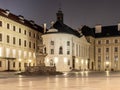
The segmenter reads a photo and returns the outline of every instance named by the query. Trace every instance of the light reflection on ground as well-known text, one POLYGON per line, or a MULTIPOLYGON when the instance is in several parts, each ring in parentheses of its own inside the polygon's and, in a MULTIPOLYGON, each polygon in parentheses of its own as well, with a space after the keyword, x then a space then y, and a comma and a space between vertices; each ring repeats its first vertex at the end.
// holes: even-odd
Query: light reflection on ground
POLYGON ((65 74, 64 75, 50 76, 39 76, 35 77, 27 76, 17 76, 12 73, 0 73, 0 90, 120 90, 120 84, 119 86, 120 80, 120 72, 108 72, 110 71, 102 72, 97 72, 83 71, 81 72, 65 72, 65 74))

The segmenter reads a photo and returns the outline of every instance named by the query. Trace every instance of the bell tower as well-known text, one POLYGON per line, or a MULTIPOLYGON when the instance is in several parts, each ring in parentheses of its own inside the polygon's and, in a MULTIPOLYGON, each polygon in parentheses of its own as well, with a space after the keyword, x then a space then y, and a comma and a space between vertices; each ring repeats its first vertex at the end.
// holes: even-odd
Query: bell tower
POLYGON ((64 16, 61 10, 60 8, 56 14, 57 16, 57 21, 64 23, 63 22, 63 16, 64 16))

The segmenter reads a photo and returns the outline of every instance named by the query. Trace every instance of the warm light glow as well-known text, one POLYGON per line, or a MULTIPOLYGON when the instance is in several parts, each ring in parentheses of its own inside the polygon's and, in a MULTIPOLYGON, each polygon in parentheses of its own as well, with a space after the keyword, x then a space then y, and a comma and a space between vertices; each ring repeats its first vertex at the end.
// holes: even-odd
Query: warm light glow
POLYGON ((86 64, 88 64, 88 60, 86 60, 86 64))
POLYGON ((6 57, 9 57, 10 51, 10 49, 8 48, 6 48, 6 57))
POLYGON ((29 57, 33 56, 32 55, 31 51, 30 53, 29 51, 29 57))
POLYGON ((29 63, 33 62, 31 61, 33 60, 29 60, 29 63))
POLYGON ((13 49, 13 57, 16 57, 16 51, 17 50, 13 49))
POLYGON ((22 53, 22 51, 20 50, 18 51, 19 59, 21 57, 22 53))
POLYGON ((0 58, 2 55, 2 47, 0 47, 0 58))
POLYGON ((33 57, 36 58, 35 52, 34 54, 33 52, 33 57))
POLYGON ((66 62, 68 61, 66 57, 64 59, 64 63, 68 63, 66 62))
POLYGON ((78 63, 78 58, 74 59, 76 60, 76 63, 78 63))
POLYGON ((106 61, 106 65, 109 65, 109 61, 106 61))
POLYGON ((21 61, 21 59, 17 59, 19 60, 20 63, 21 61))
POLYGON ((46 57, 46 62, 49 63, 49 59, 47 58, 46 57))
POLYGON ((82 58, 81 63, 82 65, 84 62, 82 58))
POLYGON ((24 51, 24 58, 27 57, 27 51, 24 51))
POLYGON ((54 60, 55 63, 58 63, 58 57, 55 57, 54 60))

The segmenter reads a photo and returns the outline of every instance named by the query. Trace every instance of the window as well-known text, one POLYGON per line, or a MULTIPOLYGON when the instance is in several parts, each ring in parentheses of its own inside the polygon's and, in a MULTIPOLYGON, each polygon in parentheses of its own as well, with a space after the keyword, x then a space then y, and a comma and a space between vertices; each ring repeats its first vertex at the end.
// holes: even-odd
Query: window
POLYGON ((35 32, 33 37, 36 38, 36 35, 35 32))
POLYGON ((13 68, 15 68, 15 62, 13 62, 13 68))
POLYGON ((70 60, 68 60, 68 65, 70 65, 70 60))
POLYGON ((54 54, 54 49, 51 49, 51 54, 54 54))
POLYGON ((98 62, 101 62, 101 56, 98 56, 98 62))
POLYGON ((67 46, 70 46, 70 41, 67 41, 67 46))
POLYGON ((19 39, 19 46, 21 46, 21 39, 19 39))
POLYGON ((106 44, 109 44, 109 40, 106 40, 106 44))
POLYGON ((114 52, 118 52, 118 47, 115 47, 114 50, 114 52))
POLYGON ((24 30, 24 35, 26 35, 26 30, 24 30))
POLYGON ((106 48, 106 52, 109 52, 109 48, 106 48))
POLYGON ((29 48, 31 48, 31 42, 29 42, 29 48))
POLYGON ((24 63, 24 67, 28 66, 27 65, 27 63, 24 63))
POLYGON ((16 29, 15 25, 14 27, 13 25, 13 31, 17 30, 16 29))
POLYGON ((109 59, 109 56, 106 56, 106 61, 110 60, 109 59))
POLYGON ((10 26, 7 22, 7 29, 10 29, 10 26))
POLYGON ((2 61, 0 61, 0 67, 2 67, 2 61))
POLYGON ((21 28, 19 28, 19 33, 21 33, 21 28))
POLYGON ((54 41, 51 41, 51 45, 54 45, 54 41))
POLYGON ((19 67, 21 67, 21 62, 19 62, 19 67))
POLYGON ((117 43, 118 43, 118 40, 116 38, 114 42, 117 43))
POLYGON ((68 49, 67 51, 67 55, 70 55, 70 51, 68 49))
POLYGON ((2 33, 0 33, 0 41, 2 41, 2 33))
POLYGON ((61 45, 59 49, 59 54, 63 54, 63 49, 61 45))
POLYGON ((98 48, 98 53, 101 53, 101 48, 98 48))
POLYGON ((118 61, 118 56, 114 56, 114 60, 117 61, 118 61))
POLYGON ((53 66, 54 64, 53 60, 51 58, 50 62, 50 66, 53 66))
POLYGON ((33 49, 35 49, 35 43, 33 43, 33 49))
POLYGON ((31 37, 31 32, 29 32, 29 36, 31 37))
POLYGON ((98 44, 101 44, 101 41, 99 39, 98 44))
POLYGON ((2 21, 0 21, 0 27, 2 27, 2 21))
POLYGON ((26 40, 24 40, 24 47, 26 47, 26 40))
POLYGON ((16 40, 14 36, 13 38, 13 44, 17 43, 16 42, 16 40))
POLYGON ((8 34, 7 36, 7 43, 11 42, 10 41, 10 38, 8 34))

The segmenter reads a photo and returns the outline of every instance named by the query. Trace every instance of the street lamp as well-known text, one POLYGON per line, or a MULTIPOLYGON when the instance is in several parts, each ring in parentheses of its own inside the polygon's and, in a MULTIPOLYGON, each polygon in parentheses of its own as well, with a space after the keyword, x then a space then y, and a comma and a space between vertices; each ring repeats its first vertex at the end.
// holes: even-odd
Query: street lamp
POLYGON ((109 67, 109 61, 106 61, 106 68, 108 71, 109 67))

